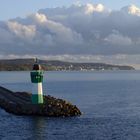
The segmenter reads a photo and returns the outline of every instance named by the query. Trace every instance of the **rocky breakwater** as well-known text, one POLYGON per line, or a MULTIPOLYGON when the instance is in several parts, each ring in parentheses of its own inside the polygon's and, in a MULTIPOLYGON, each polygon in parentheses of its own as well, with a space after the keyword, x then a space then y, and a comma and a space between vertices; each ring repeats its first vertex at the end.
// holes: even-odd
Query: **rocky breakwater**
POLYGON ((35 115, 39 116, 56 117, 65 117, 76 116, 80 116, 81 114, 80 110, 74 105, 66 101, 61 99, 57 99, 48 95, 43 97, 44 99, 44 104, 38 104, 40 105, 32 104, 31 101, 31 94, 26 92, 13 92, 5 88, 1 87, 0 88, 0 107, 6 111, 7 112, 12 113, 16 115, 35 115))

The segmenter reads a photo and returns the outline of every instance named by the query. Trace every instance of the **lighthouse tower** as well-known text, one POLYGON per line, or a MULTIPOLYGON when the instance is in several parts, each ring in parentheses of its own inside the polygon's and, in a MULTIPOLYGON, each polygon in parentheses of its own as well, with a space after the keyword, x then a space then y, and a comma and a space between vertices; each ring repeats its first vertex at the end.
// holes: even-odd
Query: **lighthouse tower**
POLYGON ((35 65, 34 63, 33 68, 30 74, 31 78, 31 82, 33 83, 32 92, 32 103, 35 104, 43 104, 43 92, 42 88, 43 76, 43 72, 41 67, 38 63, 36 58, 35 65))

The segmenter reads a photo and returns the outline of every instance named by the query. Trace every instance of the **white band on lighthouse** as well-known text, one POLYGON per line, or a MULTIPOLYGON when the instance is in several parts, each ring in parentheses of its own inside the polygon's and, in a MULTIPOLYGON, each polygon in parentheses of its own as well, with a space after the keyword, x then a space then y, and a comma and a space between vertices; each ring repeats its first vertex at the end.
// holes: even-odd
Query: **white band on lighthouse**
POLYGON ((33 84, 32 89, 32 103, 36 104, 37 103, 43 103, 43 96, 42 83, 33 83, 32 86, 33 84))

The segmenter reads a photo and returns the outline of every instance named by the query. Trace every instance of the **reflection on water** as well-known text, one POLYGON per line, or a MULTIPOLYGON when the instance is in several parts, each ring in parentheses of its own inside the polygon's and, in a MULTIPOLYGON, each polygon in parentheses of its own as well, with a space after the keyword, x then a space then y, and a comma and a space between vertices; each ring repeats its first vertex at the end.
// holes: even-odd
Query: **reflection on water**
POLYGON ((46 119, 43 117, 32 117, 30 121, 31 121, 30 124, 31 132, 30 132, 32 136, 31 135, 31 139, 33 139, 44 140, 44 136, 46 136, 47 124, 47 119, 46 119))

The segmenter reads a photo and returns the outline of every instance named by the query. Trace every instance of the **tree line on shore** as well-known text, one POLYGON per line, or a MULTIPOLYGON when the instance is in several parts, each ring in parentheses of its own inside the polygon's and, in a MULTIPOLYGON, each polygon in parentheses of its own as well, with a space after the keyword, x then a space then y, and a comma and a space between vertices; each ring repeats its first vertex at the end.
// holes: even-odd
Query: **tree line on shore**
MULTIPOLYGON (((54 60, 39 60, 39 62, 41 65, 43 70, 46 71, 77 71, 94 70, 133 70, 135 69, 131 66, 118 65, 114 65, 102 63, 84 63, 66 62, 54 60)), ((34 59, 14 59, 10 60, 0 60, 0 71, 28 71, 32 70, 32 66, 34 63, 34 59)))

